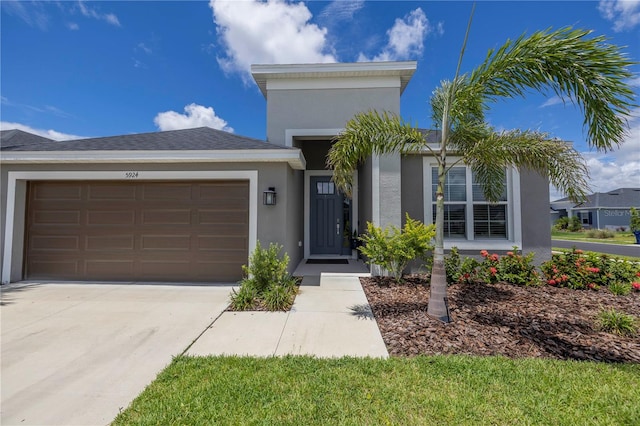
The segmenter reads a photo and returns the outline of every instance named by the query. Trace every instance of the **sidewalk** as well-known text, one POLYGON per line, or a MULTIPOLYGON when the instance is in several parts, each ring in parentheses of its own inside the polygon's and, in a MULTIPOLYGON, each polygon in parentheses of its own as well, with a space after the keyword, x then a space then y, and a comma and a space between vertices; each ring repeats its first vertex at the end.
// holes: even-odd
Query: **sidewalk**
POLYGON ((254 356, 313 355, 319 357, 339 357, 343 356, 388 358, 388 353, 362 288, 357 274, 323 273, 320 278, 306 275, 290 312, 224 312, 196 341, 187 351, 187 355, 199 356, 216 355, 245 355, 254 356))

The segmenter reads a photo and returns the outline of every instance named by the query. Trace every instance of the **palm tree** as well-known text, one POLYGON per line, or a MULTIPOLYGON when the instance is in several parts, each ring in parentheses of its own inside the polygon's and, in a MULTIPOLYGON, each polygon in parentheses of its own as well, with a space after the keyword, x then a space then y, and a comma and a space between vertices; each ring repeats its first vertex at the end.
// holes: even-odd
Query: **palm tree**
POLYGON ((460 161, 471 168, 488 201, 497 202, 504 189, 503 171, 509 167, 530 169, 546 176, 554 186, 575 200, 583 199, 588 190, 588 169, 580 154, 569 144, 552 138, 546 133, 530 130, 497 131, 486 123, 485 116, 489 103, 498 99, 524 96, 530 90, 554 94, 577 105, 583 113, 588 145, 600 151, 608 151, 621 144, 628 128, 627 119, 634 105, 634 94, 627 81, 633 76, 629 68, 633 64, 617 46, 608 43, 606 37, 589 37, 591 31, 568 28, 541 31, 507 42, 498 50, 490 50, 484 62, 468 74, 459 75, 466 42, 466 36, 454 80, 443 82, 433 93, 431 100, 432 120, 439 132, 439 146, 430 146, 421 132, 396 115, 385 112, 371 111, 355 115, 336 139, 327 157, 328 166, 334 169, 334 181, 345 193, 350 194, 353 170, 370 155, 421 153, 430 153, 438 162, 436 198, 436 234, 428 314, 444 322, 450 322, 446 301, 447 287, 444 263, 444 188, 447 171, 460 161), (449 150, 461 158, 451 165, 446 161, 449 150))

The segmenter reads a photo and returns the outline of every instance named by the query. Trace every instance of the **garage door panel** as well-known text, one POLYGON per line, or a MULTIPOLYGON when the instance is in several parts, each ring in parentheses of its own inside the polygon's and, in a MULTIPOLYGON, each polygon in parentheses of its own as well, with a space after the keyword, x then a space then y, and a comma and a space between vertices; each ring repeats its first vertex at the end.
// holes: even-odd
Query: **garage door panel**
POLYGON ((80 262, 76 260, 71 260, 67 258, 63 259, 51 259, 44 258, 36 260, 32 260, 28 262, 28 266, 32 273, 29 277, 31 279, 70 279, 81 278, 79 264, 80 262))
POLYGON ((152 251, 156 250, 163 251, 171 250, 176 251, 189 251, 191 244, 191 235, 143 235, 141 238, 141 249, 147 251, 152 251))
POLYGON ((102 260, 87 260, 85 263, 85 274, 89 276, 111 277, 112 280, 120 279, 129 280, 133 279, 135 272, 135 262, 132 260, 109 260, 106 259, 102 260))
POLYGON ((227 282, 240 280, 242 274, 241 265, 248 263, 248 202, 249 186, 247 181, 171 182, 102 182, 31 182, 29 186, 25 266, 25 277, 29 279, 51 279, 137 281, 227 282))
POLYGON ((45 235, 40 235, 31 237, 30 242, 31 246, 34 251, 41 251, 43 250, 48 252, 57 251, 67 251, 71 250, 76 251, 80 248, 80 238, 77 236, 69 236, 53 235, 49 236, 45 235))
POLYGON ((243 210, 200 210, 197 220, 197 223, 202 225, 217 224, 239 224, 244 225, 248 224, 248 217, 243 210))
POLYGON ((192 198, 192 184, 165 184, 161 185, 153 184, 143 184, 142 189, 143 189, 142 198, 143 201, 153 201, 157 200, 170 201, 181 201, 190 202, 192 198))
POLYGON ((134 250, 134 236, 129 234, 123 235, 90 235, 85 238, 85 246, 86 250, 91 251, 134 250))
POLYGON ((197 238, 198 249, 200 250, 224 252, 239 251, 246 253, 248 246, 248 242, 246 238, 228 237, 217 235, 199 235, 197 238))
POLYGON ((38 186, 33 193, 33 199, 37 201, 40 200, 55 200, 53 201, 65 200, 78 201, 82 199, 82 185, 75 183, 65 183, 61 185, 51 186, 38 186))
POLYGON ((146 210, 142 211, 142 225, 191 225, 191 209, 160 209, 158 210, 146 210))
POLYGON ((107 210, 87 210, 87 219, 86 221, 87 225, 98 225, 103 226, 114 225, 121 226, 123 225, 134 226, 136 216, 135 211, 129 210, 115 210, 111 211, 107 210))
POLYGON ((87 196, 88 201, 93 201, 97 202, 104 201, 136 201, 136 196, 137 186, 133 185, 124 185, 117 183, 95 183, 88 187, 87 196))
POLYGON ((227 184, 201 184, 198 186, 199 198, 202 200, 209 200, 216 201, 222 198, 226 199, 241 198, 248 198, 248 187, 240 182, 239 184, 233 183, 229 183, 227 184))
POLYGON ((78 210, 36 210, 33 216, 33 223, 36 225, 44 224, 45 225, 80 225, 81 212, 78 210))

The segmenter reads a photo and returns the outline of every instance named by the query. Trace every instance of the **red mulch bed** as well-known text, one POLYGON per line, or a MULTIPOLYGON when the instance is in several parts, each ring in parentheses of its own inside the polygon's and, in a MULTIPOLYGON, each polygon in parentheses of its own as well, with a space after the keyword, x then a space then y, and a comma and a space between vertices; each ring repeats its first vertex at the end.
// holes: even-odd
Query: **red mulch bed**
POLYGON ((423 354, 449 354, 500 355, 513 358, 536 357, 613 362, 640 363, 640 336, 624 337, 599 331, 596 324, 596 318, 601 308, 612 308, 640 318, 640 296, 637 292, 626 296, 615 296, 607 290, 594 291, 576 290, 548 286, 536 287, 523 287, 501 283, 495 284, 455 284, 449 287, 448 298, 453 323, 445 324, 426 315, 429 296, 429 276, 405 276, 405 283, 399 284, 388 278, 361 278, 362 284, 388 350, 392 356, 407 356, 423 354))

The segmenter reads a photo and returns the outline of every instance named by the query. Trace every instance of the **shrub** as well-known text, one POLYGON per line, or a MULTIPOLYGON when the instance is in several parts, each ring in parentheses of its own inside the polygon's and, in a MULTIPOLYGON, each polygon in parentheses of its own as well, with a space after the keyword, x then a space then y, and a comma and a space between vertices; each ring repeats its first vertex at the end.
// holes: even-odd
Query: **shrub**
POLYGON ((518 253, 517 247, 513 246, 513 251, 508 252, 507 255, 502 257, 498 264, 497 280, 519 285, 537 285, 539 282, 539 277, 534 265, 533 264, 534 253, 532 252, 524 256, 518 253))
POLYGON ((243 265, 243 272, 245 276, 240 282, 240 287, 238 291, 233 290, 230 296, 231 306, 233 310, 244 310, 255 309, 259 304, 270 310, 286 310, 292 305, 297 289, 295 279, 288 274, 287 269, 290 257, 285 253, 280 259, 281 246, 272 242, 268 248, 262 248, 258 241, 255 249, 249 258, 249 265, 243 265))
POLYGON ((249 310, 254 308, 257 302, 258 294, 257 290, 253 286, 253 282, 249 280, 243 280, 240 284, 238 291, 232 289, 232 293, 230 297, 232 309, 237 310, 249 310))
POLYGON ((578 232, 582 230, 582 224, 581 219, 577 216, 572 216, 569 221, 568 230, 572 232, 578 232))
POLYGON ((632 207, 631 206, 630 213, 630 228, 631 232, 640 231, 640 213, 636 208, 632 207))
POLYGON ((608 286, 609 290, 615 295, 623 296, 628 295, 631 291, 633 286, 629 283, 619 282, 620 281, 612 283, 608 286))
POLYGON ((432 240, 435 234, 435 225, 427 225, 412 219, 407 214, 404 228, 401 230, 394 226, 387 227, 383 229, 367 222, 367 233, 360 237, 363 244, 359 249, 368 259, 366 263, 378 265, 387 271, 397 280, 402 279, 402 273, 410 261, 416 259, 427 261, 428 254, 433 248, 432 240))
POLYGON ((598 229, 594 229, 586 232, 586 236, 590 238, 603 239, 612 238, 614 237, 614 233, 608 230, 604 229, 602 230, 598 229))
POLYGON ((554 226, 555 230, 567 230, 567 229, 569 225, 569 218, 565 216, 566 217, 562 217, 555 221, 554 226))
POLYGON ((261 294, 273 283, 278 283, 288 279, 288 274, 287 269, 289 261, 288 253, 284 253, 281 260, 279 254, 283 247, 272 242, 267 249, 263 249, 258 241, 255 249, 249 258, 249 264, 242 267, 245 277, 252 281, 255 289, 261 294))
POLYGON ((571 251, 561 254, 554 254, 551 260, 542 264, 541 268, 549 285, 579 289, 596 289, 600 286, 622 285, 627 286, 637 277, 640 272, 637 264, 603 254, 592 253, 585 255, 574 247, 571 251))
POLYGON ((263 294, 263 302, 266 308, 270 311, 285 311, 289 309, 293 303, 293 298, 296 292, 295 280, 290 280, 290 282, 286 282, 270 286, 263 294))
POLYGON ((631 315, 616 311, 615 309, 605 309, 600 311, 597 322, 600 329, 604 331, 614 333, 623 336, 634 336, 637 332, 638 329, 637 320, 631 315))
POLYGON ((449 254, 445 259, 445 268, 447 281, 450 285, 457 282, 469 284, 474 282, 478 279, 478 275, 476 269, 480 266, 480 262, 473 258, 467 257, 461 260, 457 247, 452 247, 449 254))
POLYGON ((490 254, 487 250, 483 250, 479 253, 483 258, 482 263, 475 259, 468 257, 461 260, 457 248, 452 248, 450 254, 445 260, 445 265, 448 282, 470 283, 479 281, 491 283, 500 282, 505 282, 518 285, 535 285, 539 283, 539 277, 534 265, 532 263, 534 255, 533 253, 523 256, 518 253, 517 247, 513 247, 513 251, 509 251, 506 256, 500 257, 497 253, 490 254))

